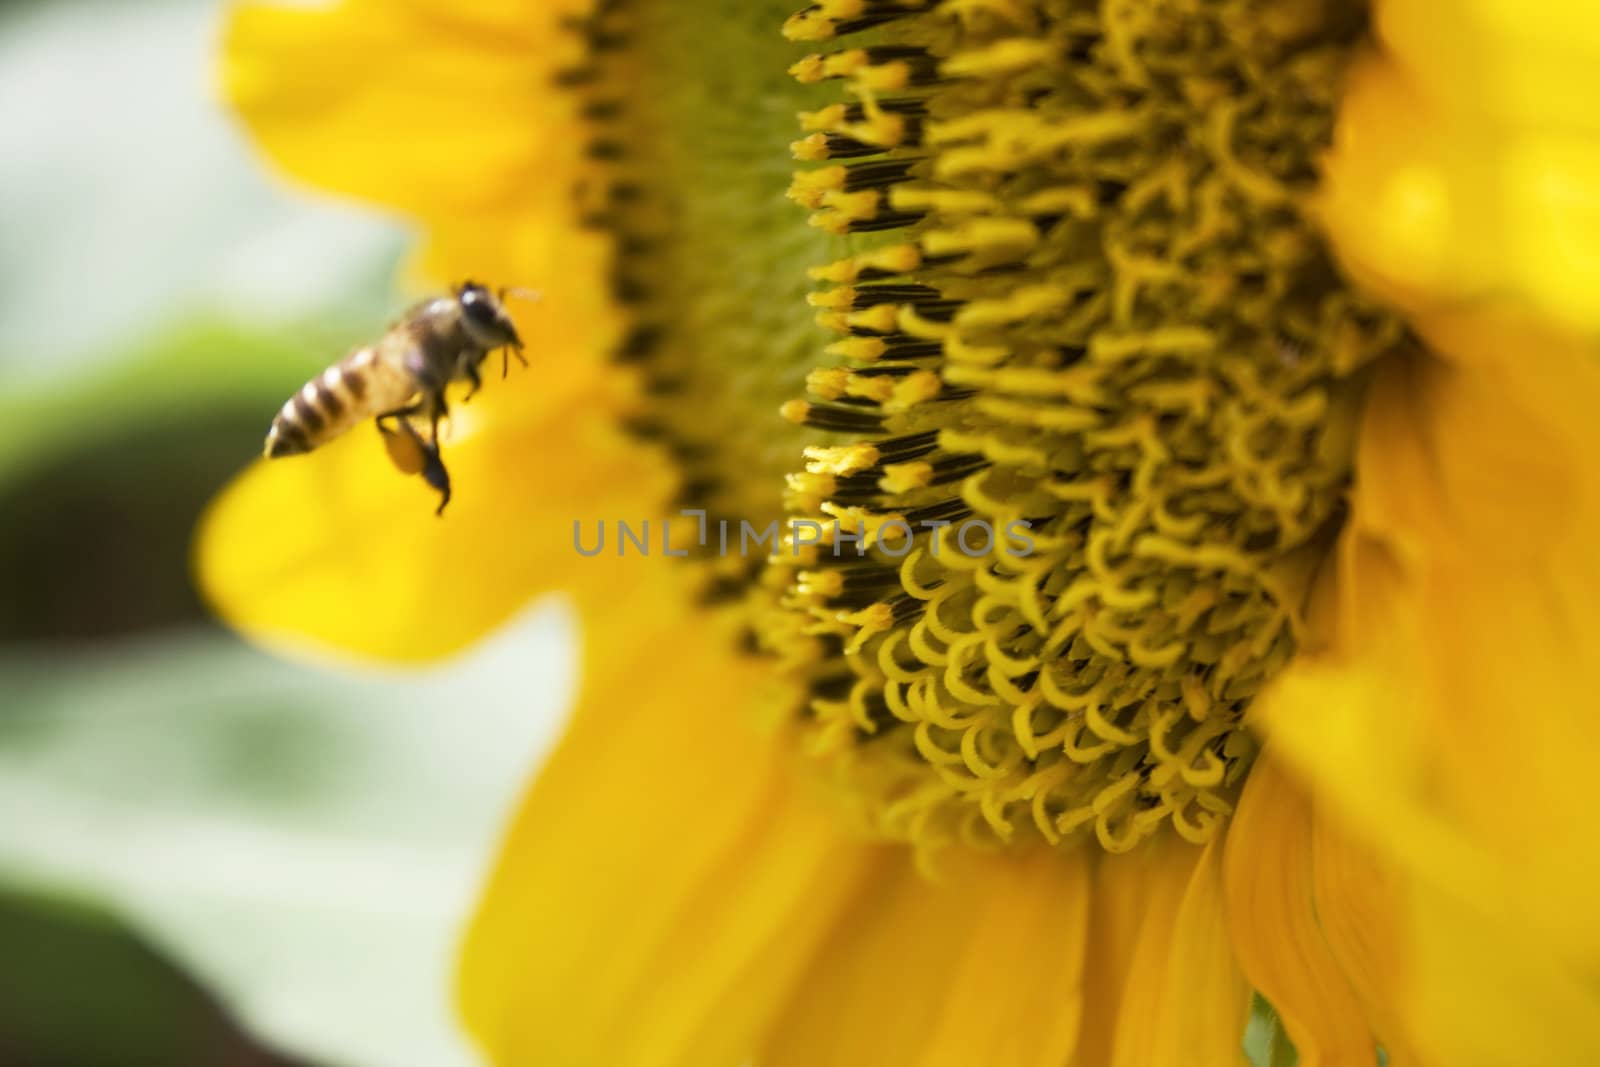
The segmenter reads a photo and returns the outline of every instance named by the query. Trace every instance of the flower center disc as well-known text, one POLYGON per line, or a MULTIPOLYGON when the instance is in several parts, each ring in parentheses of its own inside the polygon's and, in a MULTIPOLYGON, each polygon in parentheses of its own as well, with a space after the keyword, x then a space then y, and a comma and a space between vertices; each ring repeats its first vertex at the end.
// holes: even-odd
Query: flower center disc
MULTIPOLYGON (((818 523, 818 543, 784 540, 746 596, 758 642, 804 682, 811 697, 794 715, 802 747, 877 832, 929 846, 952 840, 1065 840, 1091 832, 1107 850, 1124 851, 1168 825, 1194 842, 1210 839, 1225 818, 1254 749, 1240 722, 1252 697, 1294 654, 1305 587, 1335 530, 1349 474, 1359 368, 1398 341, 1399 324, 1353 295, 1331 265, 1305 213, 1349 51, 1364 29, 1364 5, 1338 0, 827 0, 788 17, 782 35, 824 50, 789 61, 796 89, 774 90, 764 76, 709 106, 758 117, 748 151, 769 152, 771 104, 806 98, 788 196, 809 212, 811 228, 773 222, 677 236, 675 258, 741 264, 733 289, 687 293, 707 269, 657 281, 683 294, 642 313, 677 388, 705 394, 734 380, 759 398, 803 375, 806 393, 781 409, 812 441, 777 433, 741 400, 736 432, 706 434, 707 414, 661 394, 656 431, 678 444, 704 500, 735 503, 756 520, 777 496, 770 455, 794 457, 783 499, 790 517, 818 523), (730 319, 757 338, 744 350, 711 350, 730 319), (825 346, 792 317, 804 301, 837 340, 825 346), (795 256, 810 251, 815 291, 797 294, 795 256), (783 307, 732 307, 737 295, 783 307)), ((666 135, 693 156, 695 117, 679 116, 666 135)), ((727 183, 760 182, 772 161, 763 154, 727 183)), ((753 18, 710 4, 740 34, 753 18)))

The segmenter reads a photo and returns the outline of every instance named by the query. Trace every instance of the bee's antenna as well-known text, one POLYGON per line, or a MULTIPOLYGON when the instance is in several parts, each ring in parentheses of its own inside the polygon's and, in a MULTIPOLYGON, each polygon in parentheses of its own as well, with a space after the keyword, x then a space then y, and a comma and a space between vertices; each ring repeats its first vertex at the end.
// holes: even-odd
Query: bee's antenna
POLYGON ((529 366, 527 359, 523 353, 521 345, 506 345, 502 351, 503 361, 502 380, 509 375, 509 357, 514 354, 524 368, 529 366))
MULTIPOLYGON (((498 298, 503 302, 510 297, 536 302, 543 299, 543 292, 521 287, 501 287, 498 291, 498 298)), ((509 375, 509 357, 514 354, 523 367, 528 367, 528 361, 524 355, 520 343, 506 346, 502 354, 502 380, 509 375)))

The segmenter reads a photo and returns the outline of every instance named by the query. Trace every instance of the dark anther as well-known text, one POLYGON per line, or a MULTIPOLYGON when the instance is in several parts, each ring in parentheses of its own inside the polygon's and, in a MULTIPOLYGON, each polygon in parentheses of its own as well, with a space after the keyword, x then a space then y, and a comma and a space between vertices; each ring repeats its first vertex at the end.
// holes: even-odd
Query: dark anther
POLYGON ((843 184, 846 191, 855 191, 871 188, 879 188, 899 182, 907 178, 911 170, 920 160, 914 159, 893 159, 859 164, 848 167, 843 184))
POLYGON ((856 288, 852 306, 856 310, 863 310, 887 303, 918 303, 939 301, 942 295, 938 290, 928 286, 915 284, 861 286, 856 288))
POLYGON ((751 583, 742 578, 718 575, 707 582, 698 592, 697 599, 702 606, 712 606, 735 602, 742 598, 749 588, 751 583))
POLYGON ((554 84, 563 88, 576 88, 592 85, 600 79, 600 70, 591 64, 563 69, 556 72, 552 79, 554 84))
POLYGON ((643 359, 659 347, 663 332, 660 326, 648 324, 634 326, 616 349, 616 356, 620 361, 633 362, 643 359))
POLYGON ((590 142, 585 148, 585 153, 589 158, 600 161, 613 162, 619 161, 627 155, 627 147, 622 141, 605 138, 599 138, 590 142))
POLYGON ((819 429, 841 432, 866 433, 881 432, 884 417, 875 413, 843 406, 811 404, 805 416, 805 423, 819 429))
POLYGON ((624 113, 624 102, 613 99, 594 99, 584 103, 581 109, 581 116, 587 120, 598 122, 606 122, 616 120, 624 113))

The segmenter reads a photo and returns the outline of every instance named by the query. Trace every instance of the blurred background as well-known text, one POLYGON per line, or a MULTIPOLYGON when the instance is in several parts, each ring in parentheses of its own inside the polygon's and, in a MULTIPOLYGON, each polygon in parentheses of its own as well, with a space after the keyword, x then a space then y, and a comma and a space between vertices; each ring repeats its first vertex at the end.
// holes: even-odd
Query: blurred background
POLYGON ((570 694, 573 634, 560 604, 539 605, 468 658, 438 671, 364 674, 282 662, 258 653, 207 619, 188 581, 189 533, 206 500, 257 453, 272 413, 307 376, 384 326, 402 305, 392 282, 409 239, 398 221, 289 187, 269 174, 211 93, 211 71, 224 0, 0 0, 0 1067, 255 1065, 445 1067, 472 1062, 449 1017, 454 946, 499 832, 570 694))

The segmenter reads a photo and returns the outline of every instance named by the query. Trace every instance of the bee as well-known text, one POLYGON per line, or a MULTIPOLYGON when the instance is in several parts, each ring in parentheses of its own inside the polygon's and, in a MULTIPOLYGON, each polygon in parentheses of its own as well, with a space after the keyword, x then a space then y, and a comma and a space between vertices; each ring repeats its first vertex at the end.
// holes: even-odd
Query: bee
POLYGON ((536 296, 523 290, 501 289, 498 294, 469 280, 446 295, 415 305, 374 343, 354 351, 305 384, 278 412, 265 439, 264 454, 270 459, 309 452, 372 417, 394 462, 404 473, 420 473, 442 496, 435 514, 441 514, 451 498, 450 478, 439 454, 438 424, 448 413, 446 387, 463 379, 471 385, 463 400, 469 399, 481 386, 480 364, 496 349, 502 350, 506 374, 511 353, 526 367, 521 340, 503 304, 507 295, 536 296), (418 430, 414 418, 427 423, 427 435, 418 430))

